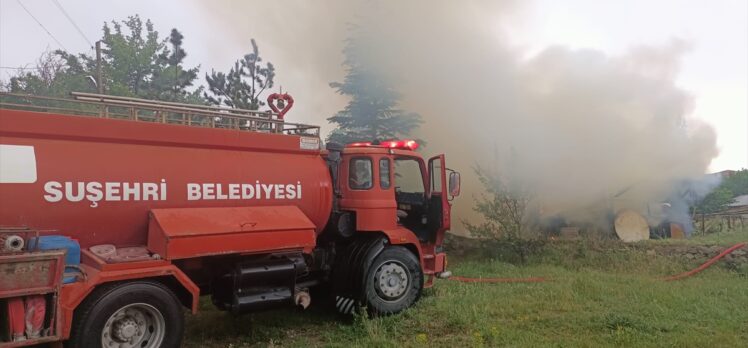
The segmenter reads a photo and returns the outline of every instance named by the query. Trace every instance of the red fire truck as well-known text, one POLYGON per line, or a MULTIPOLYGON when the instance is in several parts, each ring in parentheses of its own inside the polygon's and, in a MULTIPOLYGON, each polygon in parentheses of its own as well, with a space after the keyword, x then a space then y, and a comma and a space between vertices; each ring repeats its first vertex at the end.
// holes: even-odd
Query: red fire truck
POLYGON ((268 101, 277 112, 261 112, 73 92, 73 98, 48 98, 4 93, 0 97, 0 347, 14 347, 65 340, 70 347, 179 347, 183 331, 183 307, 197 312, 199 295, 209 295, 217 307, 237 314, 284 306, 308 306, 311 300, 310 289, 321 284, 342 314, 365 308, 372 315, 397 313, 412 305, 436 277, 447 277, 446 256, 441 247, 445 231, 450 228, 450 201, 459 194, 459 173, 447 169, 443 154, 424 161, 413 140, 393 140, 341 145, 330 143, 322 150, 318 127, 287 122, 283 117, 290 104, 278 108, 279 100, 293 101, 288 95, 273 95, 268 101))

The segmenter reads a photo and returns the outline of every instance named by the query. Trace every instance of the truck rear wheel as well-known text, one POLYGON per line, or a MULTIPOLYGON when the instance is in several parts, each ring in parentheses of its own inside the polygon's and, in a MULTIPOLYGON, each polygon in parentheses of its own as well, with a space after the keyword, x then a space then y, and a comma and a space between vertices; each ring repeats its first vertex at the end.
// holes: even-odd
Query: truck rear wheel
POLYGON ((395 314, 413 305, 420 297, 423 287, 423 275, 419 261, 411 251, 401 246, 391 246, 386 248, 375 258, 368 271, 365 289, 366 306, 371 314, 378 315, 395 314))
POLYGON ((107 285, 97 290, 76 310, 72 335, 68 347, 113 347, 121 348, 140 347, 145 348, 180 347, 184 328, 184 320, 182 306, 174 294, 165 286, 156 282, 138 281, 119 284, 107 285))

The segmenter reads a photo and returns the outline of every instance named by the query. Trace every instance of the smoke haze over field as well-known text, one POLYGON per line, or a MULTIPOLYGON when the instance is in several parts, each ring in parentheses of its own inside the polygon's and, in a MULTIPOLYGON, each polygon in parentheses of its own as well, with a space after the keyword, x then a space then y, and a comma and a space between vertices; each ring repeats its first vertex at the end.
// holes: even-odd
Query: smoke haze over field
MULTIPOLYGON (((689 49, 688 43, 677 39, 650 46, 632 47, 626 55, 612 56, 596 50, 575 50, 563 47, 549 47, 528 58, 520 48, 514 47, 506 30, 522 10, 513 2, 460 2, 446 1, 353 3, 341 0, 335 6, 304 2, 289 4, 282 11, 269 4, 235 4, 230 8, 211 8, 217 26, 233 33, 237 45, 245 45, 246 36, 262 38, 259 49, 273 52, 264 56, 281 69, 277 82, 298 81, 287 87, 291 93, 303 91, 305 108, 320 112, 320 120, 333 114, 337 109, 315 104, 314 100, 330 100, 331 89, 326 85, 343 77, 341 47, 349 32, 347 23, 355 23, 366 40, 370 61, 404 94, 403 108, 420 113, 426 121, 416 135, 429 143, 425 153, 446 153, 448 166, 463 173, 463 196, 456 200, 456 218, 471 217, 472 198, 482 191, 472 169, 477 165, 496 171, 530 188, 546 214, 582 211, 632 187, 617 205, 641 210, 643 204, 665 200, 675 182, 702 177, 717 152, 713 129, 688 118, 693 98, 675 84, 680 56, 689 49), (249 10, 288 19, 278 28, 255 28, 240 17, 249 10)), ((231 39, 220 44, 232 45, 231 39)))

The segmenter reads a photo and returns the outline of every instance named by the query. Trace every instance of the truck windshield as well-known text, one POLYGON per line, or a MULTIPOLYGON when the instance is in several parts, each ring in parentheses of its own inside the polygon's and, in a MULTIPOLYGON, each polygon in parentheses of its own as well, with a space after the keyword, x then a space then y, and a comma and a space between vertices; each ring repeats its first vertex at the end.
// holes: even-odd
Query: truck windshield
POLYGON ((421 168, 417 160, 409 158, 397 158, 395 161, 395 187, 397 192, 418 194, 422 198, 425 192, 425 188, 421 171, 421 168))
POLYGON ((424 235, 425 229, 424 218, 427 212, 424 181, 422 174, 421 162, 414 158, 401 157, 394 160, 394 171, 395 195, 397 206, 397 211, 398 223, 414 232, 417 235, 424 235))

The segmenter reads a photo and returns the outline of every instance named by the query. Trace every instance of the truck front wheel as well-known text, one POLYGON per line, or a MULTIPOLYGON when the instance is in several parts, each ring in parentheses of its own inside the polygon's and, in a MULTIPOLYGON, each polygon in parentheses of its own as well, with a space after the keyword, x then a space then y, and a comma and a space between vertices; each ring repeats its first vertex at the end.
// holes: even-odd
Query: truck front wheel
POLYGON ((157 282, 143 281, 126 283, 106 285, 94 292, 75 313, 73 332, 68 345, 72 347, 116 347, 120 348, 139 347, 153 348, 164 347, 180 347, 184 326, 184 320, 182 306, 174 294, 165 286, 157 282))
POLYGON ((419 261, 414 254, 406 248, 399 246, 391 246, 386 248, 376 257, 368 271, 365 290, 366 306, 372 314, 379 315, 395 314, 413 305, 420 297, 423 286, 423 275, 419 261))

